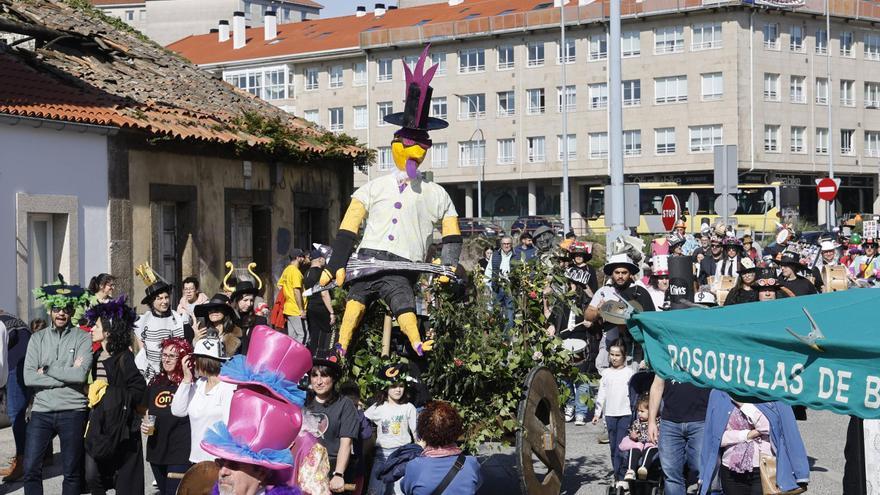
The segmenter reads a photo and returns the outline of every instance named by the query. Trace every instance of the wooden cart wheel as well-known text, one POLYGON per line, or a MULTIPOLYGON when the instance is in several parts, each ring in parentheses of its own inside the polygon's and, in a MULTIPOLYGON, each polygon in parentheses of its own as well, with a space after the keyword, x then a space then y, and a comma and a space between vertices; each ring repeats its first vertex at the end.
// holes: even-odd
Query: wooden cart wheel
POLYGON ((208 495, 218 480, 219 467, 214 461, 202 461, 190 467, 183 476, 176 493, 178 495, 208 495))
POLYGON ((529 495, 559 495, 561 488, 565 464, 565 424, 564 417, 559 405, 559 392, 555 378, 546 367, 536 367, 530 371, 525 380, 525 397, 521 402, 518 409, 518 420, 522 426, 516 434, 516 455, 522 493, 529 495))

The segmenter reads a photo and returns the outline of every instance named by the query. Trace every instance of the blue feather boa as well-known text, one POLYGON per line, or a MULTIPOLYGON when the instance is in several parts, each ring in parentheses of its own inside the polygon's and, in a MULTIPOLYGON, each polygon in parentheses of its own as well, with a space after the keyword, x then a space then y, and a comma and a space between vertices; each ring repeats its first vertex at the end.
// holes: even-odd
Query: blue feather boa
POLYGON ((300 390, 297 383, 287 380, 282 374, 270 371, 252 369, 247 366, 245 355, 238 355, 223 364, 220 375, 234 380, 244 382, 257 382, 270 389, 281 396, 288 402, 302 407, 305 401, 306 393, 305 391, 300 390))
POLYGON ((277 464, 285 464, 293 467, 294 461, 290 449, 282 449, 278 450, 270 449, 262 449, 256 452, 252 450, 246 445, 241 444, 232 437, 224 423, 219 421, 206 431, 203 441, 231 453, 257 461, 270 462, 277 464))

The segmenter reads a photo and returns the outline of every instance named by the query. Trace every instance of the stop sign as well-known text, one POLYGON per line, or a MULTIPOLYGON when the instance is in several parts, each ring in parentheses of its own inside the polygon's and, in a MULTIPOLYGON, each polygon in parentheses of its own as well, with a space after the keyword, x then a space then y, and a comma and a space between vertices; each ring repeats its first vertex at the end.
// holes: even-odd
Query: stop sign
POLYGON ((838 193, 839 183, 839 179, 834 179, 826 177, 821 179, 816 179, 817 189, 818 198, 825 201, 833 201, 838 193))
POLYGON ((675 195, 665 195, 661 204, 661 212, 663 227, 668 231, 672 230, 681 213, 681 208, 678 199, 675 195))

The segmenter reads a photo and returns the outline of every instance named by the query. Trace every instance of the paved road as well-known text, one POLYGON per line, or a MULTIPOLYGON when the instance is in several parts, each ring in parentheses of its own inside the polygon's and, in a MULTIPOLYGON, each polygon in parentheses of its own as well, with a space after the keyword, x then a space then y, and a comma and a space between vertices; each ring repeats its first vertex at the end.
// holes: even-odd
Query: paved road
MULTIPOLYGON (((809 411, 809 421, 798 423, 805 442, 812 466, 810 492, 820 494, 840 494, 844 460, 842 452, 846 433, 847 418, 823 411, 809 411)), ((567 462, 563 495, 604 495, 607 489, 610 466, 608 445, 597 444, 598 428, 593 426, 575 426, 570 422, 566 428, 567 444, 567 462)), ((511 448, 507 448, 483 457, 483 466, 488 481, 481 493, 513 495, 518 492, 518 482, 511 448)), ((60 494, 61 481, 59 447, 56 439, 54 465, 45 470, 45 494, 50 495, 60 494)), ((0 459, 7 459, 14 451, 11 429, 5 428, 0 431, 0 459)), ((0 493, 23 494, 20 483, 0 486, 0 493)), ((148 483, 153 480, 148 465, 145 470, 148 483)))

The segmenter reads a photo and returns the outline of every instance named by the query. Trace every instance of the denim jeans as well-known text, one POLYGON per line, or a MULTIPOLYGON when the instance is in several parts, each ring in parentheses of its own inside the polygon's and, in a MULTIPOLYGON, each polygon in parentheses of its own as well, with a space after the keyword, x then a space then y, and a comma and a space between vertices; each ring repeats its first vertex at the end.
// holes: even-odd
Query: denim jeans
POLYGON ((31 391, 23 384, 23 376, 14 368, 9 369, 7 388, 7 413, 12 425, 12 429, 15 445, 15 450, 16 456, 23 456, 25 449, 26 429, 27 425, 26 420, 26 412, 31 396, 31 391))
POLYGON ((607 426, 609 438, 609 444, 615 480, 623 480, 625 462, 622 454, 619 449, 619 445, 622 439, 627 436, 627 431, 632 420, 632 416, 605 416, 605 421, 607 426))
POLYGON ((684 476, 684 467, 686 461, 691 473, 697 478, 699 474, 700 453, 704 426, 704 421, 678 423, 660 419, 659 448, 661 464, 665 477, 665 495, 685 495, 687 487, 687 481, 684 476))
POLYGON ((512 297, 503 287, 496 290, 496 299, 498 303, 502 308, 506 322, 504 330, 506 335, 514 325, 514 302, 512 297))
POLYGON ((42 476, 43 455, 51 446, 52 439, 56 434, 60 437, 63 479, 62 486, 62 495, 80 495, 84 454, 83 440, 85 426, 88 414, 84 409, 52 412, 32 412, 27 428, 26 444, 24 456, 24 495, 43 495, 42 476))
POLYGON ((576 415, 580 415, 586 418, 590 418, 590 410, 587 404, 587 400, 591 397, 592 391, 589 383, 579 383, 576 385, 572 382, 565 382, 566 388, 571 392, 571 396, 566 404, 573 406, 576 415))

